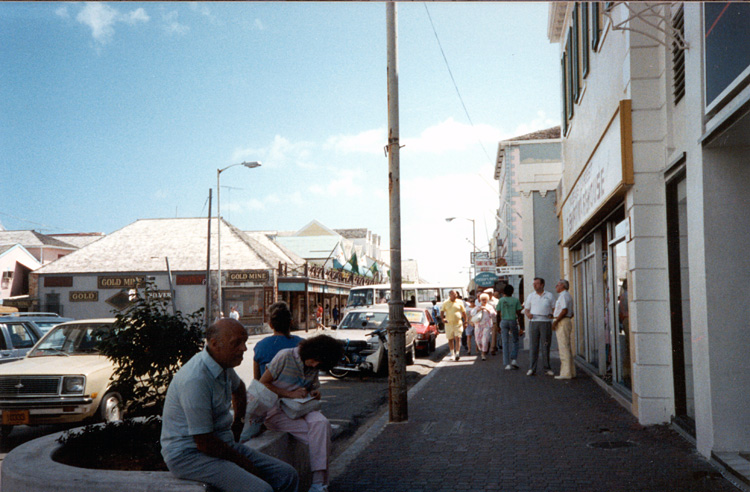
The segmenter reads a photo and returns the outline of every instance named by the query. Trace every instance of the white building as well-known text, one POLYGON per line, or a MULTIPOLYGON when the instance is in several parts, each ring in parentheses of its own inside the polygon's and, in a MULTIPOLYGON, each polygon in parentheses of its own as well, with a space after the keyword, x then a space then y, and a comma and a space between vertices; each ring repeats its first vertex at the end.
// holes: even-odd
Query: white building
POLYGON ((750 258, 743 254, 750 238, 750 214, 746 213, 750 172, 750 3, 650 3, 646 2, 552 3, 549 12, 548 39, 560 44, 563 109, 563 173, 560 202, 561 240, 570 261, 563 263, 576 301, 577 360, 644 424, 672 422, 694 439, 699 453, 722 461, 739 475, 750 466, 740 455, 750 451, 750 409, 746 396, 750 387, 750 328, 744 308, 750 282, 750 258))

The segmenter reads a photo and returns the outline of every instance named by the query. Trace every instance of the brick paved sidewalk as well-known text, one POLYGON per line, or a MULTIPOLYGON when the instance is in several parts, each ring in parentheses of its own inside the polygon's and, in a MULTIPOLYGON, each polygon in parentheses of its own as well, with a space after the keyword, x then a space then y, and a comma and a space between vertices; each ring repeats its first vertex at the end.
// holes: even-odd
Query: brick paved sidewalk
POLYGON ((388 425, 331 481, 331 492, 539 491, 677 491, 734 492, 738 490, 668 426, 644 427, 584 374, 572 381, 562 381, 540 375, 529 377, 525 375, 527 352, 523 351, 519 360, 521 370, 504 371, 499 354, 483 362, 474 357, 462 356, 459 362, 444 360, 409 402, 409 422, 388 425), (595 443, 626 443, 630 447, 596 448, 595 443))

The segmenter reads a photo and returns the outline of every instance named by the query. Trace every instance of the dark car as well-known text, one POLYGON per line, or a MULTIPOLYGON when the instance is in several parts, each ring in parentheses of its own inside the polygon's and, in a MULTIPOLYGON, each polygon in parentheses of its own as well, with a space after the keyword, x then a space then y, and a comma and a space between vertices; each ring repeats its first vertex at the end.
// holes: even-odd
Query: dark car
POLYGON ((41 331, 33 322, 17 316, 0 316, 0 363, 4 363, 20 359, 24 356, 43 335, 41 331))
POLYGON ((61 323, 74 320, 71 318, 61 317, 58 313, 42 312, 17 312, 7 315, 8 318, 12 318, 26 322, 31 323, 37 327, 42 335, 46 334, 53 327, 61 323))

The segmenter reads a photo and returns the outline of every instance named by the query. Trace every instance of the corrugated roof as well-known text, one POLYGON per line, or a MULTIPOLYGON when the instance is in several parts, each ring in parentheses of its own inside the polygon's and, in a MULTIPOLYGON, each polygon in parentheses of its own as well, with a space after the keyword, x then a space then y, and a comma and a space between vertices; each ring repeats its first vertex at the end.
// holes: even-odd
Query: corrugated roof
POLYGON ((46 246, 67 249, 76 249, 76 247, 68 243, 47 235, 31 230, 17 230, 13 231, 0 231, 0 245, 7 245, 20 244, 27 248, 33 248, 46 246))
POLYGON ((362 238, 366 238, 368 229, 366 228, 357 228, 353 229, 334 229, 335 233, 336 232, 345 238, 350 239, 362 238))
POLYGON ((80 248, 89 244, 105 236, 104 233, 74 233, 72 234, 51 234, 49 236, 67 243, 75 247, 80 248))
POLYGON ((524 135, 508 139, 505 141, 535 140, 539 140, 556 139, 561 137, 561 128, 559 125, 547 129, 541 130, 524 135))
MULTIPOLYGON (((201 271, 206 269, 208 219, 202 218, 175 218, 171 219, 141 219, 37 270, 39 274, 62 273, 145 272, 165 271, 165 257, 168 257, 171 271, 201 271)), ((263 242, 246 234, 222 219, 221 242, 222 270, 239 270, 276 268, 279 261, 291 262, 291 258, 279 252, 277 248, 269 248, 263 242)), ((212 219, 211 238, 211 269, 217 269, 217 219, 212 219)))

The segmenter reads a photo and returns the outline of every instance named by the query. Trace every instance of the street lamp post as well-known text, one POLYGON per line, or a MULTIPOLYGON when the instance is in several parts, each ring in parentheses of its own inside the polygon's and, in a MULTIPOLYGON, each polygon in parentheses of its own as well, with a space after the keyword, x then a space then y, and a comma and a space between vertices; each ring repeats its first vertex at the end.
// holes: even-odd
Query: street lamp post
MULTIPOLYGON (((447 222, 451 222, 457 218, 461 218, 472 222, 472 242, 474 254, 472 260, 472 266, 475 266, 477 247, 476 249, 475 228, 475 219, 466 218, 462 217, 449 217, 444 220, 447 222)), ((474 269, 476 276, 476 266, 474 269)))
POLYGON ((218 283, 218 314, 222 313, 222 281, 221 258, 221 223, 220 200, 220 188, 221 190, 220 179, 221 173, 232 167, 239 166, 243 166, 249 168, 261 167, 261 162, 257 161, 252 161, 233 164, 217 170, 217 261, 218 283))

